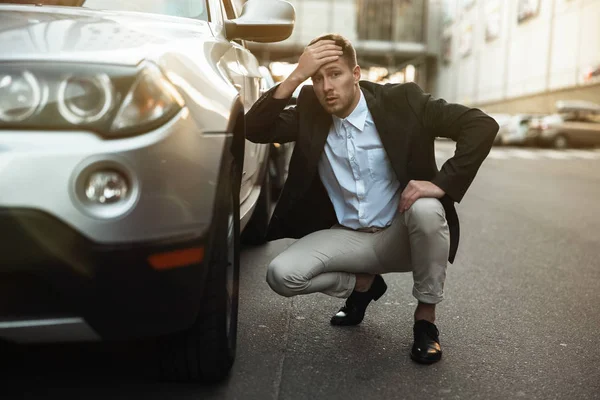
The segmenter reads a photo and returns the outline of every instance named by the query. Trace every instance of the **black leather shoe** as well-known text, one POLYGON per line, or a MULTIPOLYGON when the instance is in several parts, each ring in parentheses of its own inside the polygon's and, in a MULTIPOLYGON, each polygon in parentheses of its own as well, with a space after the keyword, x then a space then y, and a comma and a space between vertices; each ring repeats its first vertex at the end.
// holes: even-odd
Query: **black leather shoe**
POLYGON ((346 301, 345 305, 341 308, 337 314, 332 317, 330 321, 332 325, 343 326, 357 325, 362 322, 367 307, 372 300, 376 301, 387 291, 387 286, 381 275, 376 275, 371 286, 368 291, 364 292, 353 291, 346 301))
POLYGON ((411 359, 418 363, 427 364, 431 364, 440 360, 442 356, 442 352, 439 340, 439 332, 435 324, 425 320, 420 320, 415 323, 413 328, 414 336, 414 342, 411 353, 411 359))

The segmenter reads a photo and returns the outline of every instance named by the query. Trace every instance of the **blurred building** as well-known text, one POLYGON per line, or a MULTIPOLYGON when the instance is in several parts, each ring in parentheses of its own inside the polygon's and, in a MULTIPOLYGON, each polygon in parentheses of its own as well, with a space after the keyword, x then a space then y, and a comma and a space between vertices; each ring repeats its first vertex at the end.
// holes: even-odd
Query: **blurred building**
POLYGON ((439 61, 436 72, 431 75, 430 83, 435 94, 448 100, 474 105, 495 113, 553 112, 556 100, 588 100, 600 103, 600 0, 430 0, 430 9, 443 10, 438 16, 437 28, 439 61))
POLYGON ((282 62, 295 63, 307 44, 314 38, 325 33, 339 33, 351 40, 355 46, 360 65, 367 79, 386 82, 416 81, 424 87, 428 87, 428 77, 437 59, 437 47, 431 48, 429 41, 430 37, 434 42, 438 39, 429 32, 430 20, 437 21, 441 17, 428 11, 428 0, 288 0, 296 8, 296 24, 292 36, 283 42, 271 44, 248 43, 248 47, 257 55, 263 64, 269 65, 273 62, 282 62))

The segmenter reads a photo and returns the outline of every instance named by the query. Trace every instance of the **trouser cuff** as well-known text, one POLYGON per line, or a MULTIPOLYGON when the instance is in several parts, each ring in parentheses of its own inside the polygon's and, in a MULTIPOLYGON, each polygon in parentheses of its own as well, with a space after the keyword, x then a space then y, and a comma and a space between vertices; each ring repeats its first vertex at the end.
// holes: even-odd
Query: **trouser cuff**
POLYGON ((421 292, 417 289, 413 287, 413 296, 420 302, 428 304, 437 304, 441 302, 444 298, 443 293, 439 294, 439 295, 428 293, 423 293, 421 292))

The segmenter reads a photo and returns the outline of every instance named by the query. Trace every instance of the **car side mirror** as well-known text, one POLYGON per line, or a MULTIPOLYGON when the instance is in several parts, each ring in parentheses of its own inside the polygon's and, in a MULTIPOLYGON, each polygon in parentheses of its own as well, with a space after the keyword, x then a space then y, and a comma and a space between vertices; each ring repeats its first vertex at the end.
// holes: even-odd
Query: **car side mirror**
POLYGON ((293 30, 295 19, 295 9, 289 2, 282 0, 248 0, 244 5, 240 16, 236 19, 225 21, 225 27, 226 35, 228 40, 233 40, 238 39, 257 42, 277 42, 287 39, 291 34, 293 30))

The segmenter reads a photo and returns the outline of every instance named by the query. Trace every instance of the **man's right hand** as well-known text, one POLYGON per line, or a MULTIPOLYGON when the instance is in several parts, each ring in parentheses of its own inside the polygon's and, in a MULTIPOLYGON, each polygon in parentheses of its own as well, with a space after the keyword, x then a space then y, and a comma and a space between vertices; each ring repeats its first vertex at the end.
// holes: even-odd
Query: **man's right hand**
POLYGON ((334 40, 321 40, 307 47, 306 47, 299 60, 298 65, 294 71, 280 84, 273 95, 274 98, 282 99, 290 97, 299 85, 313 75, 324 65, 337 60, 343 53, 342 48, 335 44, 334 40))

